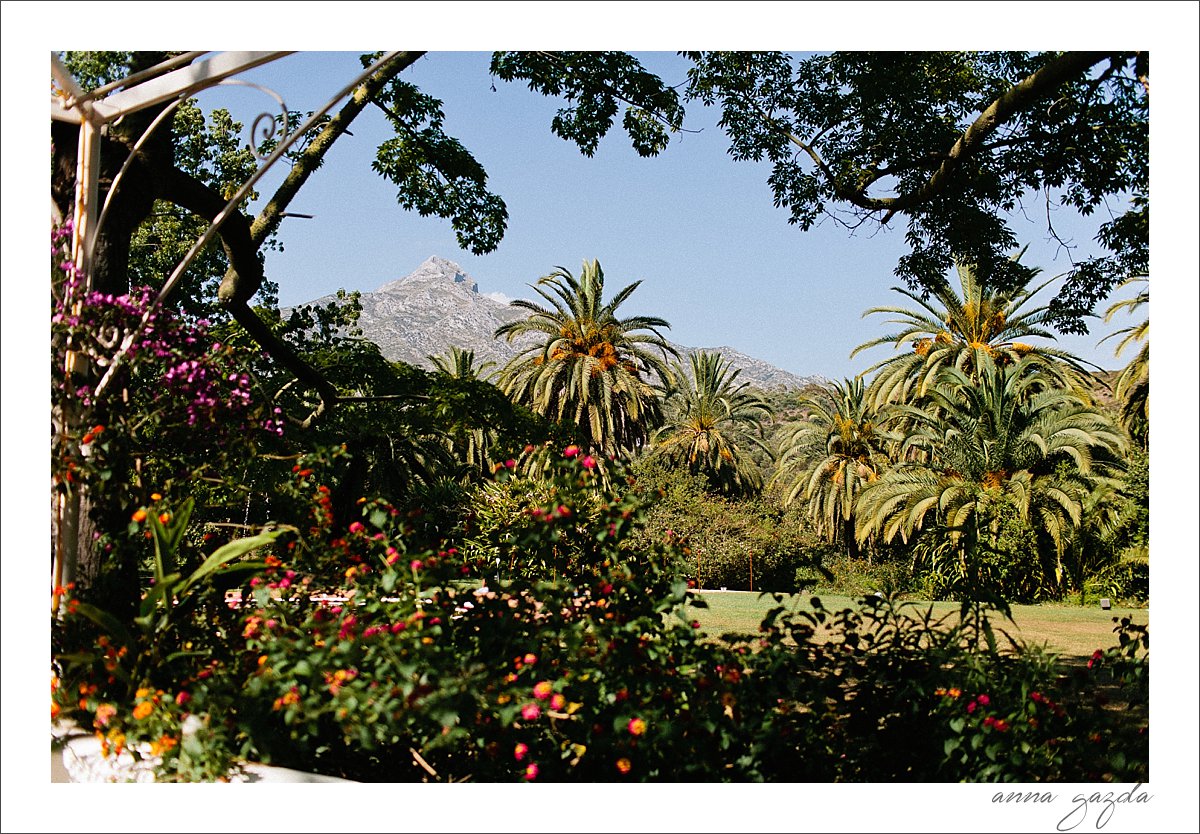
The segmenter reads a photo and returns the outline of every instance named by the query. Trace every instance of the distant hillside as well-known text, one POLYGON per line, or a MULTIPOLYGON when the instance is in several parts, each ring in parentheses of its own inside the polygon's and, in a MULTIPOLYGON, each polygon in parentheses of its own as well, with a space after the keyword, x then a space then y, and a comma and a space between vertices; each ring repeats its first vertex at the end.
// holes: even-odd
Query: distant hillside
MULTIPOLYGON (((378 344, 385 358, 427 368, 433 367, 428 356, 447 353, 452 346, 474 351, 478 362, 491 361, 501 366, 531 342, 525 341, 508 342, 492 338, 495 330, 502 325, 522 317, 525 313, 479 292, 477 282, 453 262, 439 257, 430 257, 408 276, 385 284, 375 291, 361 294, 362 313, 359 324, 365 337, 378 344)), ((726 346, 715 348, 693 348, 671 343, 683 356, 700 350, 718 351, 736 367, 741 369, 739 380, 748 381, 765 390, 796 389, 825 380, 819 376, 799 376, 726 346)), ((335 300, 332 294, 306 303, 323 305, 335 300)))

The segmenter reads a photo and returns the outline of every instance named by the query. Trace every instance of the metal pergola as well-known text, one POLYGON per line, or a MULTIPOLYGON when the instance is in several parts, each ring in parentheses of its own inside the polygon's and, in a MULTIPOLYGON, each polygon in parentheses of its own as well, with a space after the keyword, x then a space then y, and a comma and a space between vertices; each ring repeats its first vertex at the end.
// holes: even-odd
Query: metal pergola
MULTIPOLYGON (((73 218, 72 259, 80 273, 84 293, 91 289, 91 268, 95 243, 113 196, 130 164, 153 132, 172 115, 180 105, 199 92, 223 84, 238 84, 258 88, 273 97, 283 109, 282 127, 287 131, 287 110, 282 98, 263 86, 235 78, 239 74, 295 53, 289 52, 194 52, 184 52, 145 70, 85 93, 55 53, 51 53, 51 73, 59 91, 51 95, 51 119, 80 125, 73 218), (123 116, 170 102, 135 142, 123 167, 114 178, 103 206, 99 204, 100 138, 108 127, 123 116)), ((397 53, 387 52, 357 76, 298 127, 282 137, 268 157, 259 156, 251 141, 251 148, 262 162, 252 176, 236 191, 175 268, 134 331, 126 336, 94 389, 96 397, 103 392, 151 316, 179 283, 189 265, 217 234, 222 225, 262 177, 303 134, 397 53)), ((58 535, 54 545, 52 588, 64 586, 76 578, 79 555, 80 494, 77 489, 56 497, 55 508, 58 535)), ((87 370, 87 357, 67 349, 66 368, 68 374, 87 370)), ((71 419, 71 409, 64 409, 61 431, 68 434, 76 427, 71 419)), ((255 122, 255 127, 265 118, 274 126, 275 116, 264 112, 255 122)), ((52 199, 52 220, 62 221, 52 199)), ((58 596, 53 595, 52 606, 56 611, 58 596)))

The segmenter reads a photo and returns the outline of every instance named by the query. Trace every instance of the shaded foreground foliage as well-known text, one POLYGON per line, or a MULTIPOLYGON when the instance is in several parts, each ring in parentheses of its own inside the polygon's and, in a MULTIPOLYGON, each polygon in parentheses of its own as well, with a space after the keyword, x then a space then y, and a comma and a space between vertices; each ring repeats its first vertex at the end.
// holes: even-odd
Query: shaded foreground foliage
MULTIPOLYGON (((447 780, 906 781, 1147 779, 1147 642, 1143 630, 1123 622, 1120 648, 1097 652, 1087 669, 1066 672, 1038 651, 995 651, 996 632, 982 619, 963 627, 939 623, 914 606, 872 596, 852 610, 770 611, 757 635, 713 640, 685 618, 686 606, 704 603, 666 568, 676 556, 671 543, 629 546, 648 509, 636 491, 607 489, 586 457, 555 454, 548 464, 549 500, 531 500, 524 510, 535 522, 501 542, 529 569, 497 572, 482 548, 471 558, 415 523, 420 516, 375 500, 360 502, 360 520, 335 531, 325 476, 336 454, 297 463, 291 488, 308 502, 304 517, 273 533, 238 579, 245 603, 231 608, 217 585, 200 580, 147 598, 151 615, 129 629, 81 603, 56 631, 56 708, 101 735, 111 753, 123 749, 161 757, 160 778, 219 778, 245 757, 372 781, 447 780)), ((159 553, 189 546, 180 531, 148 521, 159 553)))

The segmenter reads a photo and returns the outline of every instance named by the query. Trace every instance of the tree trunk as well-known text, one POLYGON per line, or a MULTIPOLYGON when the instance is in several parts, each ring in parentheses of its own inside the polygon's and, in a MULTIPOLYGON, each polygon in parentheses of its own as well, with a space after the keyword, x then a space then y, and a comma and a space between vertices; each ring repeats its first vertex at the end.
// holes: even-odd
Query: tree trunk
POLYGON ((853 517, 843 519, 843 537, 845 541, 848 559, 855 560, 860 559, 862 555, 861 550, 855 535, 855 525, 853 517))

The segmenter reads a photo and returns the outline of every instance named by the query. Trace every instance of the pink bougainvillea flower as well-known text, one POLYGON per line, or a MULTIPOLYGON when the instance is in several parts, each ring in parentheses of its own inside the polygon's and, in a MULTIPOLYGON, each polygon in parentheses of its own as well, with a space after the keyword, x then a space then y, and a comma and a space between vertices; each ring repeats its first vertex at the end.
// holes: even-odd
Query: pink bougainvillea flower
POLYGON ((544 700, 550 697, 553 691, 552 683, 548 681, 541 681, 534 686, 533 691, 534 697, 540 700, 544 700))
POLYGON ((1003 719, 997 719, 994 724, 994 728, 999 732, 1005 732, 1009 729, 1009 725, 1007 721, 1003 719))
POLYGON ((505 461, 504 466, 510 469, 514 469, 516 465, 516 461, 513 459, 509 459, 505 461))
POLYGON ((419 560, 413 560, 410 564, 410 568, 414 571, 416 571, 422 568, 422 562, 419 560))
POLYGON ((988 706, 990 703, 990 697, 986 694, 980 694, 976 699, 980 706, 988 706))
POLYGON ((191 695, 185 690, 178 693, 175 699, 176 705, 183 706, 191 700, 191 695))
POLYGON ((561 711, 566 704, 566 701, 564 696, 560 694, 554 694, 550 702, 551 708, 557 711, 561 711))
POLYGON ((645 720, 635 717, 629 721, 628 726, 629 733, 634 736, 641 736, 646 732, 647 724, 645 720))
POLYGON ((533 721, 539 719, 541 712, 540 707, 535 703, 531 703, 523 706, 521 713, 523 718, 528 721, 533 721))
POLYGON ((535 763, 530 763, 525 769, 523 778, 527 781, 535 780, 538 776, 539 772, 539 766, 535 763))
POLYGON ((579 447, 575 445, 570 445, 565 448, 563 453, 565 457, 572 458, 578 455, 580 451, 579 447))
POLYGON ((966 711, 969 714, 973 714, 977 707, 977 702, 973 700, 967 704, 966 711))
POLYGON ((514 752, 514 756, 517 761, 523 761, 528 753, 529 747, 524 743, 518 743, 515 747, 514 752))
POLYGON ((538 662, 538 657, 532 653, 526 653, 522 659, 523 663, 526 665, 534 665, 538 662))
POLYGON ((586 456, 582 458, 580 462, 583 467, 589 470, 594 469, 596 465, 596 461, 594 457, 590 455, 586 455, 586 456))

